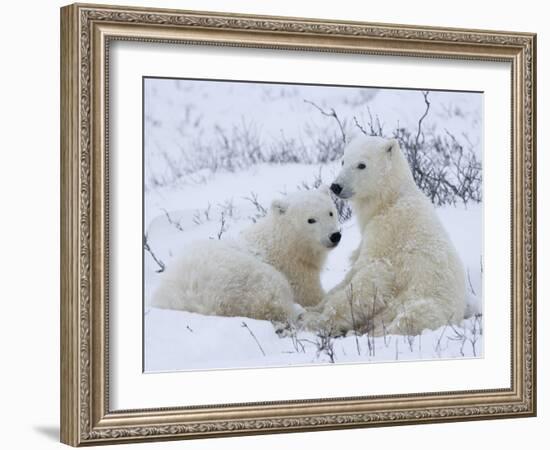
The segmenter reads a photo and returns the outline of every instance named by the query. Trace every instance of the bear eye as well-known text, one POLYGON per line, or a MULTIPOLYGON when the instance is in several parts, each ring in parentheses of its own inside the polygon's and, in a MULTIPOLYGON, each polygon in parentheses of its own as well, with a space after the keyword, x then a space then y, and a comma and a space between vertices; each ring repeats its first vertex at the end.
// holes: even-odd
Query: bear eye
POLYGON ((332 217, 333 217, 333 212, 329 212, 329 216, 332 217))
POLYGON ((316 223, 316 219, 313 218, 309 218, 308 221, 309 224, 313 224, 316 223))
POLYGON ((357 167, 357 168, 362 170, 366 168, 366 165, 363 163, 359 163, 357 167))
POLYGON ((344 160, 342 160, 341 164, 343 167, 344 163, 344 160))

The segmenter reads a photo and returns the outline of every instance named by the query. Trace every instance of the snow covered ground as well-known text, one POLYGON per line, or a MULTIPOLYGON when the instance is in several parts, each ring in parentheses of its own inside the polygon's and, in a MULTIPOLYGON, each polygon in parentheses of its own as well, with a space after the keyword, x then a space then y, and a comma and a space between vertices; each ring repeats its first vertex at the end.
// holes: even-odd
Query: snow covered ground
POLYGON ((153 308, 146 311, 145 321, 149 330, 145 339, 146 362, 145 371, 152 372, 183 370, 229 368, 277 367, 283 366, 340 363, 383 362, 429 359, 467 358, 482 356, 482 319, 473 317, 460 326, 446 327, 433 331, 426 331, 417 336, 401 336, 389 335, 385 337, 351 336, 335 338, 328 343, 312 332, 300 332, 293 336, 279 337, 270 322, 241 317, 222 317, 208 316, 182 311, 172 311, 153 308))
MULTIPOLYGON (((303 100, 308 99, 325 109, 335 108, 352 134, 354 117, 361 121, 368 112, 390 129, 397 126, 415 128, 424 108, 420 91, 294 86, 209 83, 178 80, 147 80, 145 92, 145 192, 144 231, 148 248, 144 253, 144 365, 146 371, 163 371, 407 360, 480 357, 483 353, 482 315, 471 317, 459 326, 446 326, 434 331, 425 331, 419 336, 349 336, 329 339, 314 333, 290 330, 280 337, 272 323, 244 318, 209 317, 182 311, 160 310, 147 305, 157 285, 161 266, 167 266, 194 240, 233 237, 259 217, 273 199, 314 184, 319 178, 329 184, 339 170, 338 160, 314 161, 322 147, 317 138, 336 144, 340 137, 337 125, 303 100), (269 158, 289 149, 297 151, 296 161, 286 155, 283 162, 270 162, 269 158), (228 147, 242 154, 227 156, 228 147), (226 145, 225 153, 216 155, 220 145, 226 145)), ((482 310, 482 205, 471 201, 438 207, 437 212, 456 247, 468 272, 470 299, 482 310)), ((431 109, 423 128, 434 133, 449 131, 481 157, 481 98, 479 94, 430 92, 431 109)), ((343 278, 348 268, 348 256, 359 243, 359 233, 353 218, 342 224, 343 237, 340 245, 331 252, 322 274, 323 287, 328 290, 343 278)))

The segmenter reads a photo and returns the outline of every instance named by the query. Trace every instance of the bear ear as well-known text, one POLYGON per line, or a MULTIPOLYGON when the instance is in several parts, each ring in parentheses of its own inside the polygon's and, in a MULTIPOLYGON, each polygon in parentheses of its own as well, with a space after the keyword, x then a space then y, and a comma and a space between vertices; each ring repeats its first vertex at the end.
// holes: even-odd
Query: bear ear
POLYGON ((318 188, 318 190, 322 193, 324 193, 328 195, 330 192, 329 186, 325 184, 321 184, 318 188))
POLYGON ((390 139, 388 144, 386 148, 386 152, 391 155, 393 153, 399 148, 399 144, 397 140, 398 139, 390 139))
POLYGON ((288 209, 289 205, 287 201, 280 199, 273 200, 273 201, 271 205, 271 210, 274 214, 279 215, 285 214, 288 209))

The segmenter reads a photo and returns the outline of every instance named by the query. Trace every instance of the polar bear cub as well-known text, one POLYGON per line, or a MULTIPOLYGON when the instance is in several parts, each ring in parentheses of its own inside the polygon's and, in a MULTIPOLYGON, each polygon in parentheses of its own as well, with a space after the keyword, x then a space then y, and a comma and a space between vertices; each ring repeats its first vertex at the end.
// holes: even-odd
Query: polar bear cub
POLYGON ((417 334, 426 329, 435 329, 450 322, 455 323, 463 319, 465 311, 466 291, 464 269, 457 253, 437 216, 431 203, 416 185, 407 161, 396 140, 362 136, 345 147, 341 170, 330 189, 341 198, 350 200, 361 231, 361 243, 351 256, 352 266, 344 281, 334 288, 323 300, 320 317, 310 318, 310 322, 328 324, 342 331, 361 328, 375 334, 417 334))
POLYGON ((319 189, 294 193, 282 199, 274 200, 266 217, 244 230, 238 240, 208 240, 195 243, 162 274, 160 285, 153 298, 152 306, 190 311, 208 315, 239 316, 276 321, 293 320, 307 306, 318 304, 324 296, 320 281, 320 272, 329 250, 337 245, 341 237, 335 206, 327 186, 319 189))

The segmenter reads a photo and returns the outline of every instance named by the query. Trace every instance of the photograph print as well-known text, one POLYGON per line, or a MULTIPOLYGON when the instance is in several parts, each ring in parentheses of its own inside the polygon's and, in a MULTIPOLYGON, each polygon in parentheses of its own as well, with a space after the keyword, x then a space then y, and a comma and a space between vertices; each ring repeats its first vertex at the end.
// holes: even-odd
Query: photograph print
POLYGON ((373 363, 483 357, 483 92, 420 89, 143 77, 143 366, 145 372, 280 367, 286 366, 373 363))

